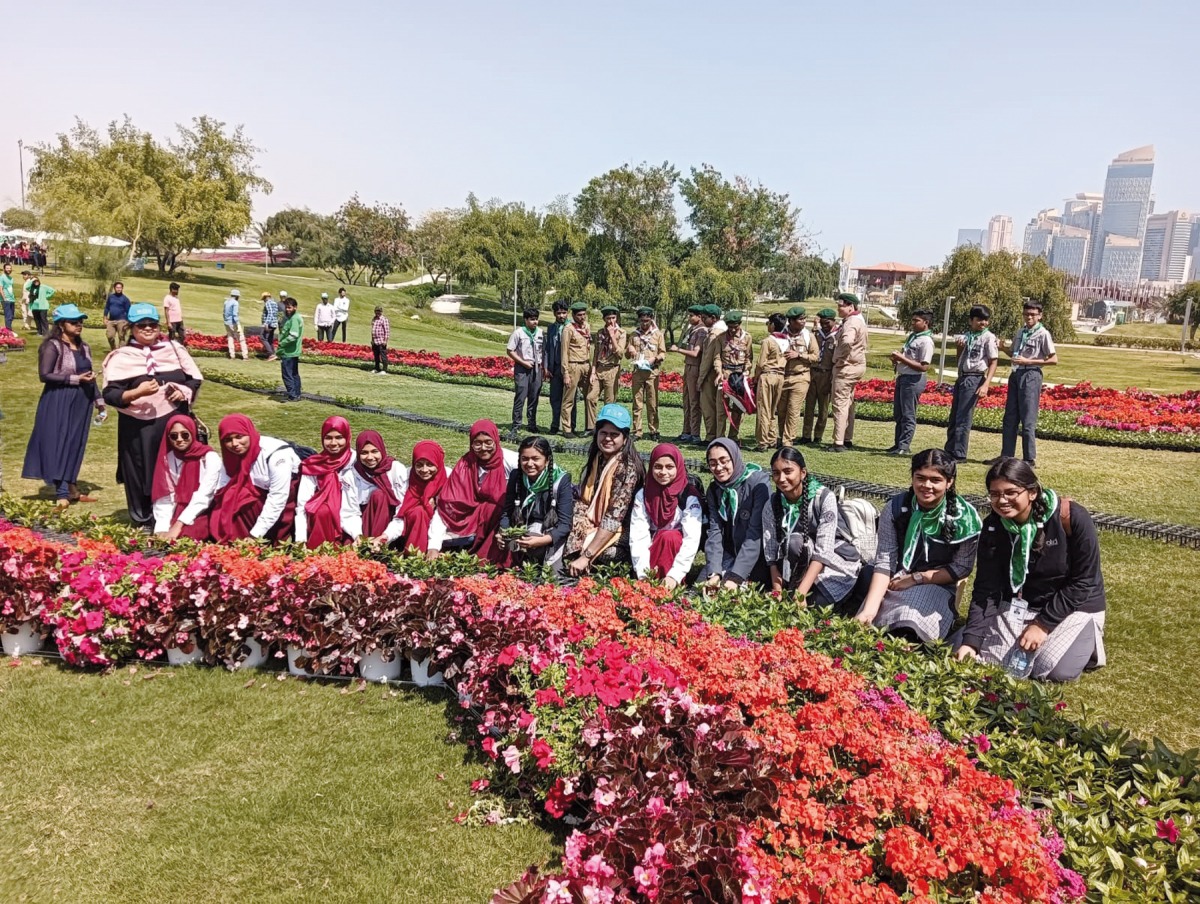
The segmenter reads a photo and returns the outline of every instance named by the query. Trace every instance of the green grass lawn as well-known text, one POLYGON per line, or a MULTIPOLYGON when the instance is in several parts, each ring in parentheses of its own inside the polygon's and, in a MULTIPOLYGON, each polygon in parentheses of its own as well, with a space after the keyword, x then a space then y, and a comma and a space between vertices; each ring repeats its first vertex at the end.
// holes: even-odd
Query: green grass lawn
POLYGON ((6 902, 355 901, 483 902, 534 863, 544 863, 559 851, 554 836, 531 824, 475 829, 452 822, 472 802, 468 787, 487 767, 468 758, 461 744, 448 740, 456 708, 445 694, 285 679, 275 672, 236 673, 202 668, 162 669, 130 666, 101 676, 28 659, 0 671, 0 692, 5 724, 0 736, 0 898, 6 902))

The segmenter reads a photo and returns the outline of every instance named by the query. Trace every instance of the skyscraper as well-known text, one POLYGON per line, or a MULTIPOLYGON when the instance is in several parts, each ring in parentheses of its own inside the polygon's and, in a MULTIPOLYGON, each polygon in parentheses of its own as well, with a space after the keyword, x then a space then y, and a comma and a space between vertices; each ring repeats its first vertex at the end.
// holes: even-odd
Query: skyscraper
POLYGON ((1023 253, 1033 256, 1042 256, 1048 258, 1053 238, 1060 232, 1062 225, 1062 220, 1061 216, 1056 208, 1049 208, 1039 212, 1033 220, 1025 228, 1023 243, 1023 253))
POLYGON ((987 232, 984 242, 983 249, 984 253, 988 254, 1000 251, 1013 251, 1012 235, 1013 231, 1013 224, 1012 217, 1007 215, 995 215, 989 221, 987 232))
POLYGON ((1143 254, 1140 275, 1142 279, 1164 281, 1181 282, 1186 279, 1195 218, 1186 211, 1174 210, 1148 217, 1143 245, 1143 254))
POLYGON ((1140 274, 1141 248, 1151 201, 1151 188, 1154 166, 1154 147, 1150 145, 1123 152, 1113 160, 1108 169, 1098 230, 1091 260, 1091 275, 1128 284, 1136 282, 1140 274), (1111 263, 1104 260, 1111 247, 1117 256, 1111 263), (1133 243, 1126 241, 1109 241, 1113 238, 1132 239, 1133 243))
POLYGON ((1065 200, 1063 208, 1063 225, 1086 230, 1089 236, 1082 271, 1076 275, 1092 273, 1091 260, 1099 235, 1103 195, 1098 193, 1080 192, 1072 198, 1065 200))
POLYGON ((955 248, 966 246, 970 246, 982 248, 984 234, 984 230, 980 229, 959 229, 955 248))
POLYGON ((1083 271, 1089 249, 1090 237, 1089 230, 1073 226, 1063 225, 1059 233, 1052 237, 1048 260, 1051 267, 1074 277, 1080 277, 1083 271))

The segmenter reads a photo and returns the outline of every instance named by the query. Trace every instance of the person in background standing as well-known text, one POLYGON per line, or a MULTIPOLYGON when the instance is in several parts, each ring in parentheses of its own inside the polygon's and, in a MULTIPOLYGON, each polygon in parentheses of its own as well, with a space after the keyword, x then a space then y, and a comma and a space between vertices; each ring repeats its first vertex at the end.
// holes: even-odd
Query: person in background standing
POLYGON ((34 424, 28 443, 22 474, 25 479, 40 479, 53 488, 58 507, 66 507, 72 502, 95 502, 94 497, 80 495, 77 484, 95 409, 96 416, 102 423, 106 411, 104 399, 98 394, 90 347, 82 340, 83 322, 87 316, 72 303, 55 308, 53 328, 38 349, 38 375, 44 385, 36 410, 34 424))
POLYGON ((317 332, 317 341, 333 341, 335 317, 335 310, 326 293, 322 293, 314 312, 314 322, 317 332))
POLYGON ((1040 301, 1028 300, 1023 307, 1024 326, 1018 332, 1010 348, 1012 369, 1007 389, 1006 405, 1002 425, 1002 456, 985 463, 994 464, 1003 459, 1015 456, 1018 431, 1021 435, 1023 460, 1032 467, 1036 464, 1036 431, 1044 367, 1058 364, 1053 337, 1042 324, 1043 305, 1040 301))
POLYGON ((248 361, 248 351, 242 326, 240 320, 240 291, 236 288, 231 290, 223 305, 223 320, 226 331, 229 359, 236 359, 236 343, 240 343, 242 358, 248 361))
POLYGON ((3 271, 0 275, 0 300, 3 304, 5 328, 11 332, 15 314, 16 301, 11 262, 4 262, 3 271))
POLYGON ((561 369, 564 377, 564 392, 561 415, 561 424, 564 436, 570 438, 574 437, 576 392, 581 390, 584 396, 586 430, 590 432, 595 424, 599 387, 592 359, 592 336, 588 324, 588 308, 585 302, 575 302, 570 307, 573 322, 564 328, 561 369))
POLYGON ((626 357, 633 361, 632 384, 633 438, 638 441, 642 436, 642 408, 646 408, 646 420, 650 438, 657 441, 659 437, 658 393, 661 367, 666 355, 666 343, 662 332, 655 323, 653 310, 647 306, 637 309, 638 326, 627 342, 626 357))
POLYGON ((603 398, 603 404, 612 404, 616 402, 620 376, 620 363, 625 354, 628 338, 626 331, 619 326, 619 310, 614 306, 604 306, 601 310, 605 326, 597 332, 595 339, 594 371, 598 381, 600 394, 603 398))
POLYGON ((991 381, 997 368, 999 351, 997 337, 988 328, 992 312, 986 305, 974 305, 969 312, 969 330, 955 340, 958 351, 957 368, 958 374, 954 386, 945 449, 959 463, 966 462, 974 411, 977 403, 988 395, 991 381))
POLYGON ((786 314, 788 325, 787 335, 789 346, 785 354, 784 376, 778 408, 779 434, 781 446, 789 448, 802 433, 802 415, 810 384, 812 374, 811 369, 816 362, 819 354, 818 346, 806 324, 806 310, 798 305, 788 309, 786 314))
POLYGON ((701 354, 708 337, 708 329, 703 320, 704 306, 694 305, 688 308, 689 324, 688 330, 682 338, 683 346, 671 345, 670 351, 682 354, 685 360, 683 378, 684 390, 684 416, 683 431, 676 441, 680 443, 700 443, 701 417, 699 370, 701 354))
MULTIPOLYGON (((776 313, 768 317, 768 334, 761 342, 756 371, 756 403, 758 407, 755 431, 757 452, 763 452, 774 448, 779 439, 776 412, 780 412, 778 419, 780 426, 784 420, 781 395, 784 380, 785 354, 790 347, 790 339, 785 328, 787 323, 786 319, 782 314, 776 313)), ((789 434, 783 432, 784 442, 790 443, 789 434)))
POLYGON ((350 300, 344 288, 339 288, 338 294, 333 303, 335 314, 335 322, 329 333, 329 340, 333 342, 336 331, 340 328, 341 332, 341 341, 345 344, 350 305, 350 300))
POLYGON ((838 314, 843 318, 834 352, 832 377, 833 437, 832 452, 843 452, 853 447, 854 415, 855 411, 854 398, 855 388, 865 372, 868 332, 865 320, 859 312, 860 300, 853 293, 841 293, 836 297, 838 314))
POLYGON ((21 273, 21 277, 23 281, 23 288, 21 300, 23 329, 27 331, 33 329, 31 318, 29 293, 32 286, 32 272, 24 269, 21 273))
MULTIPOLYGON (((569 306, 565 300, 559 299, 554 302, 552 307, 554 320, 545 330, 542 366, 544 380, 548 380, 550 385, 549 397, 551 413, 551 420, 549 431, 551 435, 559 433, 564 384, 562 362, 562 352, 563 332, 566 326, 569 306)), ((573 418, 569 428, 573 433, 575 426, 573 418)))
POLYGON ((299 360, 301 355, 303 326, 302 319, 298 312, 296 300, 289 297, 284 300, 285 318, 280 329, 280 339, 276 350, 281 366, 281 372, 286 394, 282 401, 287 402, 300 401, 302 388, 299 370, 299 360))
POLYGON ((261 295, 263 307, 261 319, 262 327, 261 341, 268 361, 278 360, 275 353, 275 337, 279 324, 279 306, 272 296, 270 292, 265 292, 261 295))
POLYGON ((900 456, 909 456, 917 422, 917 408, 921 394, 927 382, 927 372, 934 353, 934 344, 930 327, 933 317, 932 311, 922 309, 911 314, 911 330, 901 350, 891 352, 890 358, 896 370, 893 417, 895 421, 894 444, 885 453, 900 456))
POLYGON ((132 301, 124 294, 123 283, 118 281, 113 283, 110 293, 107 297, 102 313, 108 343, 111 350, 124 345, 128 342, 130 330, 128 319, 128 312, 132 301))
POLYGON ((747 403, 748 393, 746 370, 750 363, 752 351, 752 338, 742 326, 743 316, 741 312, 731 311, 725 314, 727 329, 717 337, 717 352, 720 362, 720 391, 718 417, 721 434, 732 439, 736 445, 741 424, 748 407, 742 407, 747 403))
POLYGON ((375 306, 374 315, 371 326, 371 339, 374 362, 374 372, 378 374, 387 374, 388 344, 390 337, 390 324, 388 319, 384 314, 382 306, 375 306))
POLYGON ((837 342, 836 312, 830 308, 825 308, 818 312, 819 329, 814 333, 817 358, 812 367, 810 384, 806 395, 801 444, 821 444, 829 412, 832 387, 833 358, 837 342))
POLYGON ((30 307, 39 336, 49 336, 49 326, 48 322, 49 302, 55 293, 54 289, 41 283, 40 278, 34 277, 31 281, 29 291, 30 307))
POLYGON ((720 358, 718 353, 720 336, 725 330, 718 331, 717 325, 721 318, 721 310, 714 305, 705 305, 702 318, 706 332, 699 361, 697 375, 700 392, 700 405, 704 428, 704 442, 710 443, 719 436, 721 427, 719 414, 721 409, 720 386, 722 378, 720 358))
POLYGON ((163 313, 168 325, 167 334, 168 338, 178 342, 182 345, 186 346, 182 307, 179 298, 180 285, 173 281, 169 286, 169 291, 163 300, 163 313))
POLYGON ((512 413, 512 424, 510 438, 515 441, 522 424, 522 409, 527 408, 530 432, 538 433, 537 411, 543 374, 539 365, 543 358, 544 334, 538 325, 539 309, 529 306, 523 313, 524 325, 513 331, 507 344, 507 353, 514 364, 514 374, 515 392, 512 413))

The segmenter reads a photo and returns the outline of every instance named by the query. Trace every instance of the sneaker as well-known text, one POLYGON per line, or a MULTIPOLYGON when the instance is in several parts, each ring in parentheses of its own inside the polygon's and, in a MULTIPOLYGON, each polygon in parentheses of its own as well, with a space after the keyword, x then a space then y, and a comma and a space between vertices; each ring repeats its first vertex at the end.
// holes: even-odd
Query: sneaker
POLYGON ((901 457, 908 456, 911 454, 909 450, 903 449, 894 449, 889 451, 885 453, 896 457, 901 457))
POLYGON ((846 445, 832 445, 829 450, 833 453, 843 453, 847 451, 846 445))
POLYGON ((851 441, 847 440, 844 444, 847 449, 851 449, 855 448, 855 444, 851 441))

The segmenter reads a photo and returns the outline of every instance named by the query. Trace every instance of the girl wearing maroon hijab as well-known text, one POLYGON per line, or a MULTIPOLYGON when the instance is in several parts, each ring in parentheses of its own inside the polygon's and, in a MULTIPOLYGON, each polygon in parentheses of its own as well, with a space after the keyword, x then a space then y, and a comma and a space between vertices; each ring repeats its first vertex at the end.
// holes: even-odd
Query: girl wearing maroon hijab
POLYGON ((654 447, 650 457, 650 473, 643 488, 637 492, 632 507, 630 527, 630 551, 635 573, 639 579, 651 576, 661 578, 668 589, 673 590, 683 582, 691 568, 699 549, 703 523, 703 491, 698 480, 687 473, 682 453, 675 445, 663 443, 654 447))
POLYGON ((341 522, 343 531, 352 539, 367 537, 381 546, 390 544, 400 539, 404 532, 404 520, 400 513, 401 502, 406 496, 409 480, 409 469, 389 455, 381 435, 375 430, 366 430, 359 433, 355 443, 356 459, 344 482, 341 522))
POLYGON ((467 550, 480 557, 496 563, 502 562, 506 555, 495 541, 507 488, 508 474, 517 464, 514 454, 501 448, 498 428, 491 420, 482 419, 473 424, 470 431, 470 448, 455 465, 439 498, 437 510, 429 531, 429 552, 432 558, 444 550, 467 550))
POLYGON ((397 546, 404 551, 428 552, 431 523, 435 517, 439 497, 447 481, 444 450, 438 443, 426 440, 417 443, 413 449, 412 457, 413 465, 408 486, 401 503, 398 516, 403 523, 403 533, 397 546))
POLYGON ((295 514, 296 492, 301 461, 289 443, 276 438, 260 435, 249 417, 242 414, 230 414, 221 420, 218 429, 223 464, 210 518, 210 530, 214 541, 225 542, 248 538, 265 539, 274 542, 290 538, 295 514))
POLYGON ((298 488, 295 523, 295 541, 313 549, 327 542, 344 543, 347 537, 342 527, 343 484, 348 481, 354 465, 355 454, 351 444, 351 429, 347 420, 340 416, 332 416, 325 421, 321 430, 322 450, 303 461, 300 468, 301 477, 298 488))
POLYGON ((196 424, 189 415, 177 414, 169 417, 159 448, 157 465, 154 472, 152 490, 155 534, 175 541, 181 536, 200 541, 209 540, 209 513, 222 469, 221 457, 207 445, 196 440, 196 424))

